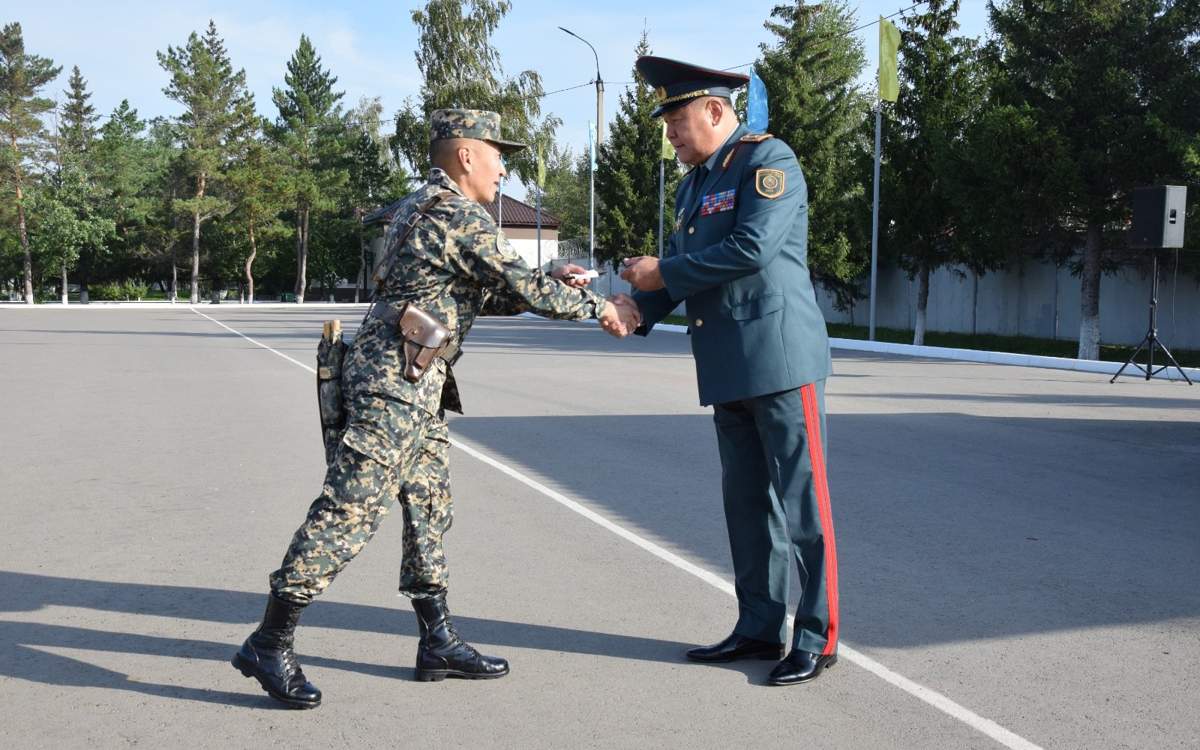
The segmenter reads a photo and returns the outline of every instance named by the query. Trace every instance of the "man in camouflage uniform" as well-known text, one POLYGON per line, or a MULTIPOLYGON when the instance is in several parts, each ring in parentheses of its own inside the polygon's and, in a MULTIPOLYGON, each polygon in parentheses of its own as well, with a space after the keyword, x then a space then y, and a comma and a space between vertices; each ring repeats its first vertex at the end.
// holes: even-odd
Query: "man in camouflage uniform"
POLYGON ((406 354, 395 318, 405 305, 414 305, 445 323, 456 349, 479 314, 513 314, 528 311, 559 319, 599 319, 604 330, 619 336, 629 334, 639 321, 635 306, 627 296, 604 300, 569 275, 582 269, 568 265, 551 276, 528 267, 506 241, 481 203, 493 201, 505 171, 501 156, 525 146, 501 140, 498 114, 473 110, 438 110, 431 117, 431 172, 428 183, 409 197, 398 212, 387 239, 388 257, 381 266, 375 305, 345 355, 341 379, 347 417, 345 432, 328 468, 322 492, 294 536, 279 569, 270 575, 271 591, 263 621, 233 658, 233 664, 248 677, 256 677, 270 695, 292 707, 311 708, 320 704, 321 692, 306 680, 293 652, 293 632, 301 612, 365 546, 394 501, 399 498, 405 521, 400 592, 412 599, 420 630, 416 672, 419 681, 440 680, 448 676, 473 679, 502 677, 510 670, 505 660, 480 654, 456 634, 446 603, 447 568, 441 540, 452 520, 449 486, 449 439, 444 410, 462 411, 447 354, 436 359, 416 383, 405 380, 406 354))

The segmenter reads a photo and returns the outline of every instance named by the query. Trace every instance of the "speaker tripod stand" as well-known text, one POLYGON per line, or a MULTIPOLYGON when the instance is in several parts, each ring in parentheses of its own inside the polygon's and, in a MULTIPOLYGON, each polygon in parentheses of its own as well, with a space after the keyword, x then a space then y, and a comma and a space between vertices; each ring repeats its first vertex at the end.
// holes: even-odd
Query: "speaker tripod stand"
POLYGON ((1148 332, 1133 353, 1112 378, 1109 383, 1114 383, 1131 364, 1142 372, 1148 382, 1155 375, 1173 365, 1183 378, 1191 386, 1193 383, 1177 362, 1167 347, 1162 343, 1157 334, 1158 257, 1157 253, 1152 254, 1152 289, 1151 293, 1149 327, 1148 332), (1155 349, 1160 349, 1170 364, 1163 364, 1155 370, 1154 359, 1155 349), (1149 360, 1145 366, 1135 361, 1143 349, 1147 350, 1149 360))

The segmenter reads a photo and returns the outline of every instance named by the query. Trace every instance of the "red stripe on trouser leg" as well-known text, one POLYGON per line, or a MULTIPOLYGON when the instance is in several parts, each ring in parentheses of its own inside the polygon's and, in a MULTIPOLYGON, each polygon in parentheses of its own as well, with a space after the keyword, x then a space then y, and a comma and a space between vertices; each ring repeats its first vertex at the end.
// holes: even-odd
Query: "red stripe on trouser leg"
POLYGON ((820 427, 820 415, 814 384, 808 384, 800 388, 804 412, 806 435, 818 504, 820 522, 824 543, 824 555, 828 617, 827 643, 822 653, 827 656, 836 650, 839 626, 836 548, 826 470, 820 427))

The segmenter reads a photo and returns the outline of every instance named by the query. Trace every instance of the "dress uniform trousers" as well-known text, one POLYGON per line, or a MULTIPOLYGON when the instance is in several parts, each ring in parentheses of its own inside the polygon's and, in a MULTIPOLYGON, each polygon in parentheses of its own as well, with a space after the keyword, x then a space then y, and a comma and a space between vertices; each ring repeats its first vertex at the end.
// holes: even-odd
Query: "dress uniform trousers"
POLYGON ((786 630, 790 556, 796 559, 801 590, 794 622, 793 647, 814 653, 832 653, 837 643, 837 606, 836 553, 825 466, 824 379, 797 389, 715 405, 714 417, 722 466, 724 507, 732 554, 740 616, 733 632, 761 641, 783 643, 786 630))

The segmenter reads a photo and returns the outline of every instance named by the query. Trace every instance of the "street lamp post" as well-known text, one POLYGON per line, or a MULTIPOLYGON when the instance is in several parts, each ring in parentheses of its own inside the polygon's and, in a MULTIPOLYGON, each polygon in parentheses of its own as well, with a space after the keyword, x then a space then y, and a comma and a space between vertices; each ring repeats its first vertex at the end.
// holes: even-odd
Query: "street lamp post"
POLYGON ((603 142, 604 134, 603 136, 604 118, 603 114, 604 84, 599 70, 598 55, 594 47, 591 43, 564 27, 559 26, 559 29, 585 43, 593 52, 596 64, 596 75, 595 82, 597 99, 596 100, 597 143, 603 142))
MULTIPOLYGON (((598 55, 592 44, 570 30, 560 26, 559 29, 586 44, 592 50, 596 65, 596 75, 595 79, 596 93, 596 118, 594 147, 597 151, 603 140, 603 128, 604 124, 603 107, 604 87, 599 68, 598 55)), ((591 167, 590 194, 590 207, 589 230, 590 234, 589 243, 591 247, 590 254, 590 267, 595 269, 594 250, 594 214, 595 198, 594 175, 595 169, 591 167)), ((589 163, 593 162, 590 155, 589 163)))

